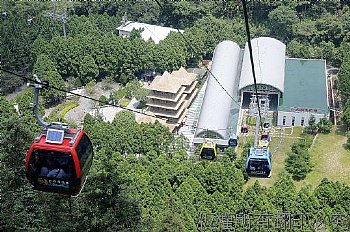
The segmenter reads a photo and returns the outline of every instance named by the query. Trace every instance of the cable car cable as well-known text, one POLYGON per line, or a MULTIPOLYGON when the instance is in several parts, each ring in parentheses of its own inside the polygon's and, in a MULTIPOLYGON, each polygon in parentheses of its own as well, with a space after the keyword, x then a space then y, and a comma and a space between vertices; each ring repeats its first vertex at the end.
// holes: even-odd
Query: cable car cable
POLYGON ((29 81, 33 82, 37 84, 40 84, 48 88, 54 89, 62 92, 69 93, 73 95, 87 99, 107 105, 120 108, 125 110, 151 117, 160 119, 164 120, 167 118, 164 118, 141 112, 118 105, 103 101, 84 95, 76 93, 57 87, 46 82, 40 82, 34 79, 26 77, 22 75, 17 74, 13 72, 0 68, 0 71, 2 71, 21 78, 27 81, 29 81))
MULTIPOLYGON (((21 78, 27 81, 30 81, 37 84, 40 84, 48 88, 54 89, 65 93, 69 93, 76 96, 91 100, 100 103, 114 107, 120 108, 131 112, 140 114, 154 118, 164 120, 166 120, 166 118, 161 117, 141 112, 118 105, 99 100, 88 96, 76 93, 57 87, 46 82, 41 82, 31 78, 21 75, 18 74, 11 71, 6 70, 0 67, 0 71, 2 71, 7 73, 21 78)), ((182 125, 189 126, 196 129, 208 129, 206 128, 202 128, 195 126, 183 123, 182 125)), ((227 128, 225 129, 217 129, 214 131, 221 130, 226 130, 227 128)), ((179 125, 182 123, 178 123, 174 125, 179 125)))
MULTIPOLYGON (((249 25, 247 11, 246 5, 246 1, 245 0, 241 0, 243 8, 243 12, 244 16, 245 24, 247 38, 248 48, 250 56, 250 60, 252 71, 252 76, 253 74, 255 92, 257 100, 258 112, 260 121, 261 122, 262 122, 261 115, 260 106, 257 88, 257 84, 255 72, 255 68, 253 58, 252 48, 251 41, 249 25)), ((262 124, 260 123, 261 129, 263 129, 262 126, 262 124)))

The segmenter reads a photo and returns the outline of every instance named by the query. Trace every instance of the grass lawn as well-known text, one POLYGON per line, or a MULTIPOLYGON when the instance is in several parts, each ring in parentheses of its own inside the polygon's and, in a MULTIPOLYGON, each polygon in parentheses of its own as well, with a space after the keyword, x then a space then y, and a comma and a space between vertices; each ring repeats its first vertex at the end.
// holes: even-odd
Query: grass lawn
POLYGON ((298 188, 299 188, 307 184, 314 186, 318 185, 323 178, 327 178, 333 181, 339 181, 346 184, 350 185, 350 151, 346 150, 343 146, 346 142, 346 136, 335 133, 335 127, 329 135, 319 134, 313 147, 310 150, 311 159, 314 166, 312 171, 308 174, 304 180, 295 183, 298 188))
POLYGON ((64 119, 65 114, 70 110, 78 106, 79 105, 78 100, 80 98, 76 97, 74 97, 70 100, 68 100, 61 103, 52 109, 51 114, 50 112, 49 118, 53 120, 60 121, 63 119, 64 119))
MULTIPOLYGON (((303 186, 310 184, 315 188, 323 178, 327 178, 333 181, 338 181, 350 185, 350 151, 346 150, 343 146, 346 142, 346 136, 336 133, 334 127, 330 134, 318 134, 314 146, 310 149, 310 153, 313 166, 312 171, 308 174, 304 180, 294 182, 298 190, 303 186)), ((289 127, 285 129, 283 139, 277 138, 278 134, 276 132, 270 144, 271 151, 275 151, 273 154, 273 166, 271 178, 261 178, 251 177, 244 187, 252 186, 257 179, 263 186, 270 187, 275 183, 278 178, 278 174, 285 168, 285 160, 292 144, 297 140, 301 133, 303 128, 301 127, 294 127, 292 131, 289 127)))

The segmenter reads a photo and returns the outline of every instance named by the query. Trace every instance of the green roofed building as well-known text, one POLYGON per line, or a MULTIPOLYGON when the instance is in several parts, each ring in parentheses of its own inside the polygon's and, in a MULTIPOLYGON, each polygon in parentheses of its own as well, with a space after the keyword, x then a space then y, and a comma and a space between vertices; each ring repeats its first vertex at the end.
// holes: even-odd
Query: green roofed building
POLYGON ((222 147, 228 146, 228 139, 239 134, 245 115, 252 108, 252 100, 254 95, 266 96, 268 100, 268 106, 267 110, 274 115, 274 120, 279 127, 302 126, 308 126, 310 117, 314 114, 317 124, 320 119, 329 117, 328 93, 326 61, 319 59, 303 59, 286 57, 286 45, 276 39, 268 37, 259 37, 251 40, 253 59, 255 70, 255 81, 253 77, 250 53, 247 42, 243 51, 237 44, 231 41, 224 41, 218 44, 215 49, 211 69, 203 99, 198 119, 193 125, 198 128, 193 135, 193 144, 203 143, 206 138, 210 138, 222 147))
POLYGON ((307 126, 310 116, 314 115, 316 119, 316 123, 321 118, 328 117, 328 113, 329 111, 328 106, 326 64, 325 60, 313 59, 306 59, 286 58, 285 63, 284 91, 280 98, 278 109, 278 115, 277 126, 307 126))
MULTIPOLYGON (((320 119, 329 116, 328 102, 326 61, 319 59, 308 59, 290 58, 286 57, 286 45, 276 39, 267 37, 261 37, 251 40, 258 94, 268 96, 269 102, 269 111, 275 111, 277 126, 307 126, 310 116, 314 115, 317 123, 320 119)), ((254 81, 251 67, 249 51, 246 44, 244 52, 239 84, 239 89, 242 101, 241 109, 248 110, 251 106, 251 98, 255 91, 254 81)))

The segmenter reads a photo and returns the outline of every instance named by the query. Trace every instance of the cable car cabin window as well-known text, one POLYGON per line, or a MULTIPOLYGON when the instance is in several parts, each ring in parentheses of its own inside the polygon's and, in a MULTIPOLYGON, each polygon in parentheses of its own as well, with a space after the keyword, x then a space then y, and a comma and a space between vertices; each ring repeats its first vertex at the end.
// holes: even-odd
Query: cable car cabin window
POLYGON ((252 158, 249 162, 249 169, 252 171, 269 171, 269 164, 267 160, 253 159, 252 158))
POLYGON ((76 178, 76 174, 73 160, 71 154, 67 152, 51 151, 36 149, 31 157, 29 161, 29 169, 28 171, 32 177, 36 178, 37 177, 45 177, 59 179, 68 180, 76 178))
POLYGON ((213 148, 204 148, 201 153, 201 156, 206 159, 214 159, 215 157, 215 152, 213 148))
POLYGON ((88 137, 84 134, 81 139, 79 143, 76 148, 76 152, 77 152, 80 163, 81 170, 82 169, 83 169, 85 164, 88 159, 88 158, 92 156, 93 150, 92 145, 88 137))
POLYGON ((266 141, 269 137, 269 136, 266 132, 266 135, 265 133, 261 135, 261 139, 264 140, 265 139, 266 141))

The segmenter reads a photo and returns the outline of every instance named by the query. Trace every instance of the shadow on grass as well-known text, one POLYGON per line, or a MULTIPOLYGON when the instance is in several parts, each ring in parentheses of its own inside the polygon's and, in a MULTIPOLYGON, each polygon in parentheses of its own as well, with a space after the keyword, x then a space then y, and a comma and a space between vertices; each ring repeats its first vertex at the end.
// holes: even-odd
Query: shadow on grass
POLYGON ((350 150, 350 144, 348 143, 342 145, 344 149, 349 150, 350 150))
POLYGON ((292 179, 295 181, 299 182, 303 180, 305 180, 306 176, 307 175, 303 176, 292 176, 292 179))

